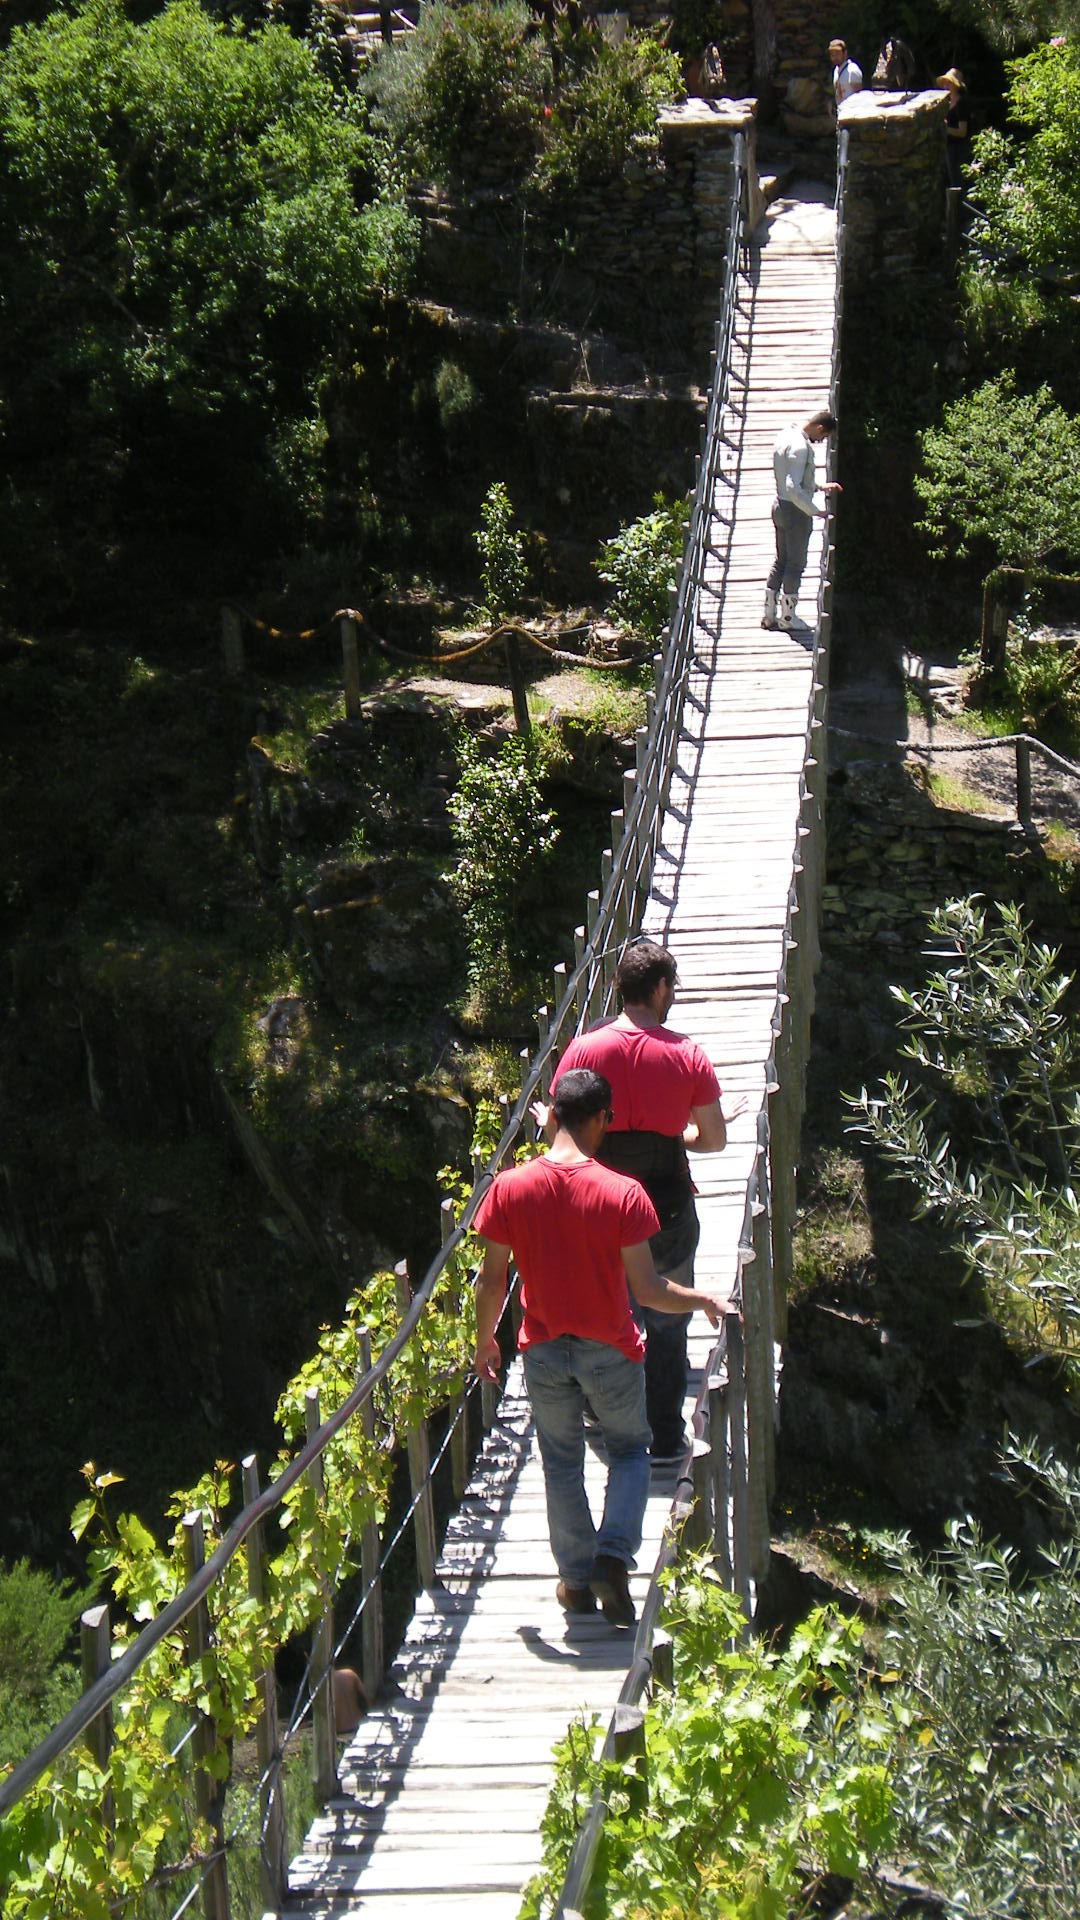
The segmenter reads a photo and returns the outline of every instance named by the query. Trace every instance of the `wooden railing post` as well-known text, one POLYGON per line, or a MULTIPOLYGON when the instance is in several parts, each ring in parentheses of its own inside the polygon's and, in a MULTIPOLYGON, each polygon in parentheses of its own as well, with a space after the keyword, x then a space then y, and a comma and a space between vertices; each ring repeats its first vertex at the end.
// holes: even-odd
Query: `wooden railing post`
POLYGON ((730 1590, 732 1585, 732 1567, 728 1533, 730 1510, 730 1482, 728 1450, 727 1376, 715 1375, 708 1379, 708 1403, 711 1450, 710 1465, 712 1480, 712 1508, 713 1522, 711 1551, 724 1586, 730 1590))
POLYGON ((612 1724, 613 1758, 620 1763, 632 1763, 623 1770, 628 1786, 631 1811, 641 1813, 648 1801, 647 1759, 644 1711, 639 1707, 619 1702, 616 1706, 612 1724))
POLYGON ((354 614, 342 614, 340 622, 340 632, 342 645, 344 692, 346 718, 351 722, 360 718, 361 702, 358 651, 358 624, 354 614))
POLYGON ((221 626, 223 665, 226 676, 234 679, 242 677, 244 670, 243 620, 238 610, 230 605, 221 608, 221 626))
MULTIPOLYGON (((413 1518, 418 1574, 421 1586, 430 1591, 436 1584, 435 1568, 437 1553, 431 1479, 430 1448, 427 1421, 422 1417, 406 1426, 406 1438, 411 1488, 415 1506, 413 1518)), ((408 1275, 407 1262, 403 1260, 396 1264, 394 1270, 398 1309, 403 1318, 412 1302, 412 1290, 408 1275)))
MULTIPOLYGON (((80 1617, 81 1669, 82 1690, 85 1694, 110 1668, 111 1640, 108 1604, 100 1604, 84 1611, 80 1617)), ((86 1743, 97 1765, 103 1772, 107 1772, 112 1744, 112 1706, 107 1706, 86 1729, 86 1743)), ((103 1793, 101 1807, 103 1826, 108 1833, 113 1829, 113 1802, 111 1789, 107 1785, 103 1793)))
MULTIPOLYGON (((380 1570, 381 1546, 377 1520, 373 1515, 364 1522, 361 1535, 361 1577, 366 1598, 361 1617, 363 1683, 369 1704, 373 1704, 381 1694, 384 1662, 383 1596, 380 1570)), ((370 1329, 361 1325, 357 1335, 361 1376, 368 1374, 372 1363, 370 1329)), ((374 1444, 375 1426, 375 1410, 370 1395, 361 1405, 360 1416, 364 1435, 369 1446, 374 1444)))
MULTIPOLYGON (((216 1743, 216 1730, 211 1718, 199 1712, 192 1747, 194 1786, 198 1815, 212 1831, 215 1851, 202 1883, 202 1902, 206 1920, 229 1920, 229 1893, 223 1827, 224 1788, 213 1780, 202 1762, 209 1757, 216 1743)), ((204 1538, 202 1513, 196 1510, 184 1515, 181 1523, 186 1582, 190 1582, 204 1565, 204 1538)), ((208 1651, 210 1640, 209 1615, 207 1604, 204 1598, 195 1604, 186 1617, 187 1662, 192 1666, 199 1665, 208 1651)))
MULTIPOLYGON (((259 1771, 260 1824, 262 1837, 260 1848, 260 1885, 266 1905, 276 1908, 284 1897, 287 1881, 287 1861, 276 1678, 272 1661, 256 1682, 261 1709, 256 1727, 256 1742, 259 1771)), ((262 1526, 257 1526, 246 1536, 245 1551, 249 1595, 261 1608, 265 1600, 262 1526)), ((244 1505, 250 1505, 258 1498, 260 1489, 256 1455, 245 1456, 241 1464, 244 1505)))
MULTIPOLYGON (((453 1388, 448 1399, 448 1418, 451 1427, 450 1450, 452 1486, 455 1499, 460 1500, 464 1497, 468 1476, 469 1453, 468 1436, 468 1401, 463 1381, 453 1388)), ((441 1244, 445 1247, 454 1230, 454 1202, 447 1196, 441 1203, 440 1216, 441 1244)), ((460 1286, 456 1283, 447 1296, 446 1311, 455 1318, 460 1318, 461 1310, 460 1286)))
POLYGON ((741 1316, 736 1310, 725 1315, 725 1330, 728 1359, 728 1424, 731 1460, 731 1487, 733 1590, 741 1601, 747 1622, 750 1618, 749 1527, 745 1421, 746 1411, 745 1388, 745 1354, 741 1316))
MULTIPOLYGON (((312 1778, 316 1796, 324 1804, 337 1791, 336 1738, 333 1699, 333 1670, 334 1642, 332 1596, 323 1589, 324 1607, 312 1630, 310 1689, 312 1700, 312 1778)), ((305 1418, 307 1438, 312 1439, 320 1425, 319 1394, 312 1386, 305 1391, 305 1418)), ((326 1497, 321 1455, 308 1469, 308 1481, 319 1503, 326 1497)))

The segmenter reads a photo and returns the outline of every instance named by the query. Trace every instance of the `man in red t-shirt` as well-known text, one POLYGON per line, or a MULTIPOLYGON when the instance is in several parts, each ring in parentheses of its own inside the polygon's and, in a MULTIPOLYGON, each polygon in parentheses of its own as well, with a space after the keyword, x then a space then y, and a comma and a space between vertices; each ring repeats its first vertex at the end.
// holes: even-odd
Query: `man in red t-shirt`
POLYGON ((595 1157, 610 1116, 612 1091, 605 1077, 583 1069, 562 1074, 552 1107, 556 1131, 549 1153, 498 1174, 477 1209, 473 1224, 486 1243, 477 1285, 475 1370, 481 1378, 495 1380, 501 1358, 495 1330, 504 1305, 511 1249, 520 1278, 522 1319, 518 1336, 543 1464, 551 1548, 559 1569, 558 1600, 568 1612, 592 1611, 598 1598, 609 1621, 624 1626, 635 1621, 627 1578, 640 1542, 649 1482, 648 1438, 642 1363, 645 1344, 627 1295, 658 1313, 683 1314, 700 1306, 718 1326, 724 1303, 657 1276, 648 1245, 660 1223, 642 1185, 599 1164, 595 1157), (608 1454, 609 1470, 602 1522, 595 1527, 584 1486, 584 1406, 587 1398, 597 1416, 608 1454))
MULTIPOLYGON (((721 1151, 727 1139, 719 1082, 709 1058, 697 1042, 665 1026, 675 997, 677 966, 673 955, 657 943, 639 936, 624 948, 614 979, 624 1007, 620 1015, 571 1040, 551 1081, 554 1094, 568 1069, 590 1068, 611 1082, 613 1118, 596 1153, 602 1163, 639 1180, 655 1206, 659 1224, 649 1242, 656 1271, 682 1287, 693 1288, 693 1261, 700 1232, 686 1150, 721 1151)), ((683 1412, 688 1380, 685 1316, 659 1313, 640 1301, 638 1316, 647 1334, 645 1381, 654 1465, 678 1463, 686 1448, 683 1412)))

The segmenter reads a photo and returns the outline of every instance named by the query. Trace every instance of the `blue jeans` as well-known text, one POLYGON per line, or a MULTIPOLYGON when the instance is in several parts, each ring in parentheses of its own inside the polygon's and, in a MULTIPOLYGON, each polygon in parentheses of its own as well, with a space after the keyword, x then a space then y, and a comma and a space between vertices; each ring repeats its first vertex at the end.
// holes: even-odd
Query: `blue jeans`
POLYGON ((544 1473, 550 1545, 561 1577, 569 1586, 586 1587, 597 1555, 610 1555, 632 1568, 640 1542, 650 1479, 643 1367, 606 1343, 566 1335, 524 1349, 524 1371, 533 1411, 544 1473), (594 1525, 584 1485, 585 1442, 583 1413, 586 1396, 598 1417, 610 1465, 600 1528, 594 1525))

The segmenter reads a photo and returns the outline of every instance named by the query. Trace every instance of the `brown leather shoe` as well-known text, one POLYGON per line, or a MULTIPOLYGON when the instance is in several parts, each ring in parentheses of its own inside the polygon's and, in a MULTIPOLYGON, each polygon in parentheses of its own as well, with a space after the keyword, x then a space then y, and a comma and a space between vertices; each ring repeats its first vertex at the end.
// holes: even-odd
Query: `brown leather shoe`
POLYGON ((592 1593, 599 1602, 606 1619, 613 1625, 628 1627, 635 1623, 636 1615, 628 1584, 628 1569, 622 1561, 611 1555, 598 1555, 595 1560, 589 1584, 592 1593))
POLYGON ((574 1587, 560 1579, 557 1584, 556 1590, 557 1600, 565 1612, 572 1614, 586 1614, 596 1612, 596 1600, 590 1587, 574 1587))

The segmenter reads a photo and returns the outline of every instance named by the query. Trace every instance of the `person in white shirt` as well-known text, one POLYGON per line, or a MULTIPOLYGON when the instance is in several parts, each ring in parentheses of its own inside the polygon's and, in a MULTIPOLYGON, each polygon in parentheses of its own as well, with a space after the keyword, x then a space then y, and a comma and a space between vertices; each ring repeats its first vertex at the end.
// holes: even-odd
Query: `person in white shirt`
POLYGON ((849 54, 844 39, 837 38, 831 41, 828 49, 830 58, 833 63, 832 84, 836 109, 853 93, 861 89, 863 85, 862 71, 849 54))
POLYGON ((826 513, 826 504, 815 504, 815 493, 825 494, 842 490, 835 481, 817 487, 814 448, 836 430, 836 417, 827 410, 817 411, 801 426, 795 423, 780 431, 772 452, 777 496, 771 509, 776 541, 776 559, 768 576, 761 624, 764 628, 790 630, 794 624, 794 614, 807 553, 812 516, 826 513))

